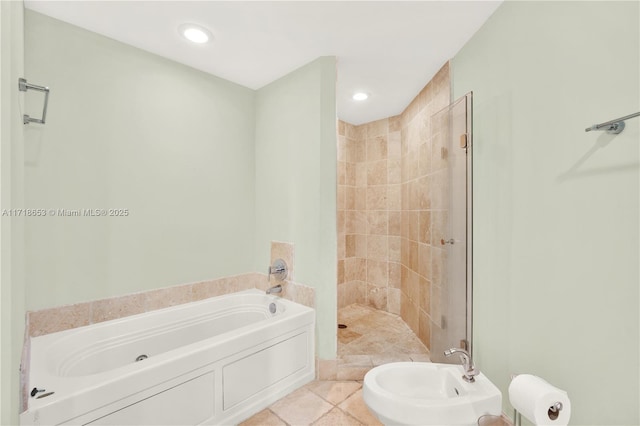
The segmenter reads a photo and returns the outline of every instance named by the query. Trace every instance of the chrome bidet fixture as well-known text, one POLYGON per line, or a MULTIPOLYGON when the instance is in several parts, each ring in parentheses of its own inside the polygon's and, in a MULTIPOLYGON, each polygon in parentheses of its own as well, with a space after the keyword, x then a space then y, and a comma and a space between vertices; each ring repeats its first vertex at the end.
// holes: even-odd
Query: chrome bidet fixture
POLYGON ((460 359, 462 363, 464 370, 464 374, 462 377, 465 381, 471 383, 475 382, 474 376, 478 375, 480 371, 476 369, 474 365, 470 354, 466 351, 462 349, 458 348, 451 348, 444 351, 444 355, 448 357, 456 353, 460 353, 460 359))

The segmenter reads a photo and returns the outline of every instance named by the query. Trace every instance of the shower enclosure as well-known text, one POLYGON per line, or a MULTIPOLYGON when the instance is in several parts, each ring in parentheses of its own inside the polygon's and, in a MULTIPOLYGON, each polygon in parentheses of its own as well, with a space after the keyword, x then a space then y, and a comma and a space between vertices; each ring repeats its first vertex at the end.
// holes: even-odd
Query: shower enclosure
POLYGON ((440 273, 436 273, 432 281, 431 342, 430 349, 432 361, 457 363, 458 359, 449 359, 444 356, 444 350, 454 347, 466 349, 471 353, 472 331, 472 93, 468 93, 431 117, 431 125, 433 149, 432 165, 442 176, 440 181, 446 184, 434 186, 435 193, 433 199, 437 204, 432 214, 441 219, 433 221, 435 235, 440 237, 432 249, 432 267, 436 270, 441 267, 440 273))
MULTIPOLYGON (((437 362, 458 362, 456 357, 444 360, 443 350, 453 347, 471 350, 471 135, 472 93, 451 103, 448 63, 433 78, 400 115, 358 125, 339 122, 337 206, 338 242, 338 321, 343 326, 338 332, 338 356, 344 363, 349 355, 369 356, 371 367, 383 362, 430 359, 437 362), (397 318, 401 323, 395 332, 384 333, 382 327, 394 323, 397 318), (380 333, 383 340, 374 339, 380 333)), ((364 365, 366 358, 353 359, 364 365)))

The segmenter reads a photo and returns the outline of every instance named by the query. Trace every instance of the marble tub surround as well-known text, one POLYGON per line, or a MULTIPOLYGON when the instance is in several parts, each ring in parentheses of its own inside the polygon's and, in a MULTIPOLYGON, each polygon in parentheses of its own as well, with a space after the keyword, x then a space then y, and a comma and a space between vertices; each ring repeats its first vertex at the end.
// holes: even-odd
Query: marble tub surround
POLYGON ((283 291, 279 295, 287 299, 310 307, 315 308, 315 290, 311 287, 295 282, 295 247, 294 243, 275 241, 271 242, 270 258, 271 264, 277 259, 282 259, 286 263, 288 270, 287 278, 283 281, 276 280, 273 276, 268 277, 268 282, 265 274, 265 287, 256 287, 262 289, 266 289, 272 286, 280 284, 283 286, 283 291))
MULTIPOLYGON (((28 335, 33 337, 133 315, 216 296, 258 287, 261 280, 261 274, 249 273, 212 280, 174 286, 121 296, 27 312, 27 325, 28 335)), ((265 276, 261 281, 267 281, 265 276)))
MULTIPOLYGON (((276 259, 282 259, 287 264, 288 272, 286 280, 289 281, 295 281, 295 247, 293 243, 284 242, 276 241, 272 241, 270 253, 271 253, 270 260, 272 266, 276 259)), ((270 277, 271 282, 275 282, 277 281, 274 277, 270 277)))
POLYGON ((293 281, 287 280, 283 286, 284 288, 283 292, 281 293, 281 297, 301 304, 310 307, 315 308, 316 304, 315 299, 315 291, 313 287, 307 286, 303 284, 297 283, 293 281))
MULTIPOLYGON (((270 286, 266 273, 247 273, 234 276, 158 289, 116 297, 28 312, 26 318, 27 337, 33 337, 129 316, 163 308, 254 288, 265 290, 270 286)), ((291 281, 286 281, 283 286, 285 290, 279 296, 310 307, 315 307, 315 290, 311 287, 291 281)))

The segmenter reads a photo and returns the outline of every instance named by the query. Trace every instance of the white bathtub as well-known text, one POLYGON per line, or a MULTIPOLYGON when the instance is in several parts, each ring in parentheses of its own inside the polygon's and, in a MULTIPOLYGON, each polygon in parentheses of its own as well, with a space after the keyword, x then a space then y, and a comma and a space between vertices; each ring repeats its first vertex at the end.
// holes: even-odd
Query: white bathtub
POLYGON ((206 424, 225 425, 239 423, 314 378, 314 344, 315 310, 254 289, 88 326, 32 338, 31 344, 29 390, 35 387, 54 393, 43 398, 29 398, 27 410, 19 416, 22 425, 77 424, 108 425, 185 425, 206 424), (275 302, 276 313, 271 313, 269 307, 275 302), (149 357, 141 361, 135 359, 142 355, 149 357))

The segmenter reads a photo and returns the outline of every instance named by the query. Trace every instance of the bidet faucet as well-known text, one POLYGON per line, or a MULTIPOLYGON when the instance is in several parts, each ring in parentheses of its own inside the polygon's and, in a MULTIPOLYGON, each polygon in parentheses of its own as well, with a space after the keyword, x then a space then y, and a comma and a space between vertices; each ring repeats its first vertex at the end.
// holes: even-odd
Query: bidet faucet
POLYGON ((480 373, 475 367, 471 355, 466 351, 462 349, 458 348, 451 348, 444 351, 444 355, 448 357, 456 353, 460 353, 460 359, 462 363, 464 371, 463 379, 470 383, 476 382, 474 376, 480 373))

